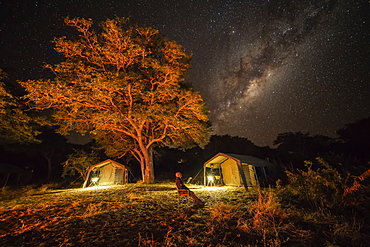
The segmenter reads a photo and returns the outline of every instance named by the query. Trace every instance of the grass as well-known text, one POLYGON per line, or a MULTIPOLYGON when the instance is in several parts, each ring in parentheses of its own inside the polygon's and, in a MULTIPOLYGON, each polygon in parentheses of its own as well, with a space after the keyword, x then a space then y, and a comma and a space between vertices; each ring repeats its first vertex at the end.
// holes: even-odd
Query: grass
POLYGON ((58 190, 45 187, 39 189, 30 187, 15 191, 4 189, 1 194, 0 213, 0 246, 158 246, 315 246, 313 240, 320 238, 320 243, 330 246, 333 234, 342 235, 346 238, 350 235, 357 234, 359 246, 364 246, 369 236, 363 232, 363 222, 356 222, 337 220, 338 216, 326 217, 294 211, 281 205, 272 190, 246 192, 243 188, 231 187, 221 187, 217 190, 207 190, 200 186, 190 186, 197 196, 206 202, 205 207, 198 207, 184 197, 178 197, 173 183, 160 183, 152 185, 136 184, 129 184, 122 186, 104 187, 94 190, 90 188, 58 190), (316 236, 315 226, 327 230, 323 236, 316 236), (330 227, 335 230, 330 232, 330 227), (318 217, 321 221, 317 222, 318 217))

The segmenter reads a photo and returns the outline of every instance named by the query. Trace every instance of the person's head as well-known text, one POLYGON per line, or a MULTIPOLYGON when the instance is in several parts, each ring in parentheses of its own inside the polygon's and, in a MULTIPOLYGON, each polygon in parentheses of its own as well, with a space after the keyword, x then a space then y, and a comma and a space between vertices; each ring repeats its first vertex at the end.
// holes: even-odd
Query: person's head
POLYGON ((176 171, 175 176, 181 178, 182 176, 183 175, 179 172, 177 172, 176 171))

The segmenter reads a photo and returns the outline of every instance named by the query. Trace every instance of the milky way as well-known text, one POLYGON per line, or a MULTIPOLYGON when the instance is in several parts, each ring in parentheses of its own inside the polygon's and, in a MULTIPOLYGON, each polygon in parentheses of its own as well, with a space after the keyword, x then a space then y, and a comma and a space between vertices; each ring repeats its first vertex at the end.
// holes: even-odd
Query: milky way
MULTIPOLYGON (((297 3, 291 2, 284 6, 274 3, 259 6, 260 19, 242 28, 233 28, 228 34, 226 42, 209 67, 209 88, 204 89, 206 99, 210 106, 215 133, 237 135, 246 137, 261 145, 271 144, 278 133, 293 131, 300 131, 333 136, 336 130, 342 127, 348 120, 351 110, 342 104, 351 98, 356 92, 349 90, 352 78, 347 75, 348 81, 338 81, 340 65, 332 71, 324 71, 323 65, 329 66, 337 64, 325 57, 325 50, 340 49, 340 37, 341 32, 351 33, 338 21, 348 17, 354 7, 338 1, 310 1, 297 3), (337 96, 346 100, 337 102, 337 96), (343 83, 347 85, 345 90, 341 90, 343 83), (330 87, 328 84, 337 84, 330 87)), ((354 88, 363 98, 362 113, 364 117, 370 113, 366 98, 370 93, 359 92, 360 88, 354 88)), ((366 70, 366 66, 356 62, 351 65, 360 70, 366 70)), ((363 81, 369 90, 369 81, 363 81)), ((340 57, 332 57, 331 60, 340 59, 340 57)), ((345 53, 350 52, 341 50, 345 53)))
POLYGON ((293 1, 271 0, 136 0, 116 1, 112 0, 100 1, 86 0, 44 1, 22 0, 16 1, 6 0, 0 2, 0 65, 8 74, 8 80, 13 83, 17 80, 37 79, 51 75, 41 66, 45 63, 54 63, 62 61, 62 57, 55 52, 50 41, 55 37, 66 36, 72 39, 77 33, 64 25, 63 18, 67 16, 75 17, 92 18, 96 23, 117 16, 129 16, 133 22, 159 29, 161 33, 183 45, 193 56, 192 67, 186 80, 193 85, 195 89, 201 93, 208 106, 213 127, 213 134, 226 134, 248 138, 258 145, 271 145, 279 133, 301 131, 335 137, 335 131, 360 119, 370 117, 370 2, 362 0, 297 0, 293 1))

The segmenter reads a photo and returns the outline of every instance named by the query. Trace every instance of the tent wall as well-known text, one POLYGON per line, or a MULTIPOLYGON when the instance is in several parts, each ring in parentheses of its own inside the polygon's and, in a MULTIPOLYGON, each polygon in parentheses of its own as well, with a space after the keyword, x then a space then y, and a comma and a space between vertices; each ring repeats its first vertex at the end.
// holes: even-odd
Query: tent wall
POLYGON ((224 162, 221 165, 222 176, 224 184, 230 186, 238 186, 242 185, 240 177, 239 170, 235 161, 231 159, 229 159, 224 162))
POLYGON ((109 164, 102 167, 101 166, 99 177, 99 185, 110 185, 114 184, 115 174, 115 167, 109 164))
POLYGON ((246 164, 242 164, 243 171, 246 178, 247 186, 256 186, 258 184, 254 167, 252 165, 246 164))
POLYGON ((240 172, 244 172, 245 179, 247 184, 247 186, 256 186, 258 183, 256 177, 255 171, 253 166, 251 165, 246 164, 242 164, 242 169, 239 169, 236 161, 232 159, 227 160, 221 164, 221 169, 223 181, 224 184, 230 186, 240 186, 244 185, 242 180, 241 178, 242 174, 240 174, 240 172))
POLYGON ((258 167, 257 172, 258 177, 260 177, 260 181, 261 186, 267 187, 270 186, 274 186, 279 178, 277 168, 275 167, 258 167))
POLYGON ((108 164, 100 168, 100 171, 98 184, 101 185, 107 185, 122 184, 126 183, 126 169, 121 168, 123 167, 118 167, 111 164, 108 164))

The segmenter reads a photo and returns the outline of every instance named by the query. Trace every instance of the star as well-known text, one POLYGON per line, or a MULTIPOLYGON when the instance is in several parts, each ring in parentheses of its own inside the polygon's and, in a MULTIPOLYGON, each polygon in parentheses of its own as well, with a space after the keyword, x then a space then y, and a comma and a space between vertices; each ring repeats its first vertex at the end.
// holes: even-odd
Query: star
POLYGON ((33 1, 29 1, 4 1, 0 3, 0 15, 2 19, 0 26, 0 67, 8 73, 8 80, 17 87, 16 80, 36 79, 54 76, 42 67, 44 63, 57 63, 63 61, 63 57, 54 51, 52 41, 54 37, 76 38, 75 31, 64 25, 63 20, 66 16, 88 18, 92 18, 95 23, 117 16, 130 17, 132 22, 158 29, 164 36, 183 45, 187 52, 192 54, 192 66, 186 79, 203 97, 211 112, 210 117, 213 127, 213 134, 226 134, 247 138, 258 145, 271 145, 279 133, 300 131, 336 137, 336 131, 347 124, 370 116, 370 72, 368 68, 370 61, 369 39, 370 5, 363 1, 330 0, 296 1, 232 1, 226 0, 204 1, 138 1, 134 0, 120 1, 107 0, 103 2, 89 1, 33 1))

